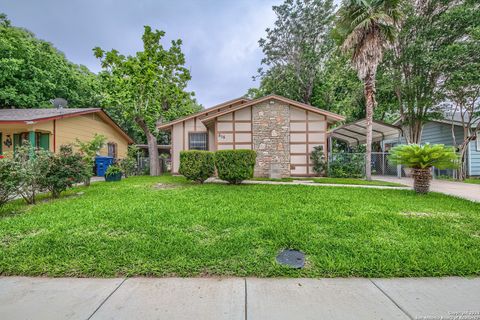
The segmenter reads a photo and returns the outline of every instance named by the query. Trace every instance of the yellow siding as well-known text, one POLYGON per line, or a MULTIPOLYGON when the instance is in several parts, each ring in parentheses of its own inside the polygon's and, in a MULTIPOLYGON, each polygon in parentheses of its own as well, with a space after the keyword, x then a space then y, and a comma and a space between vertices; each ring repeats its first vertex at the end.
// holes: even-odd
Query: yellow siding
MULTIPOLYGON (((94 114, 88 114, 75 117, 60 119, 56 120, 56 142, 57 150, 60 145, 76 143, 75 142, 77 138, 81 141, 89 141, 94 137, 95 133, 103 135, 107 138, 107 143, 110 142, 116 143, 118 147, 117 152, 117 158, 124 158, 126 155, 128 146, 128 142, 118 131, 94 114)), ((100 150, 100 155, 108 156, 108 150, 106 146, 100 150)))
POLYGON ((14 124, 0 124, 0 131, 2 134, 2 139, 1 143, 2 147, 2 151, 4 155, 8 155, 9 153, 13 153, 13 136, 15 133, 19 133, 28 131, 28 126, 24 125, 25 126, 21 126, 14 124), (7 138, 8 134, 12 140, 12 144, 9 149, 4 143, 7 138))
POLYGON ((49 133, 49 150, 53 152, 54 147, 53 130, 53 125, 54 121, 50 119, 50 121, 41 122, 33 124, 34 125, 29 125, 29 130, 27 131, 33 131, 45 133, 49 133))
MULTIPOLYGON (((75 144, 77 138, 82 141, 88 141, 92 139, 96 133, 101 134, 107 137, 107 142, 114 142, 118 145, 117 154, 118 158, 122 158, 126 156, 128 145, 128 141, 113 127, 109 124, 105 122, 96 114, 89 114, 56 120, 56 151, 59 150, 60 145, 71 144, 75 144)), ((17 124, 0 124, 0 131, 2 134, 2 146, 3 154, 13 152, 13 145, 8 149, 4 143, 9 134, 13 142, 13 134, 31 131, 49 133, 50 151, 54 151, 54 120, 48 120, 27 125, 17 124)), ((100 151, 100 155, 108 155, 108 150, 106 146, 100 151)))

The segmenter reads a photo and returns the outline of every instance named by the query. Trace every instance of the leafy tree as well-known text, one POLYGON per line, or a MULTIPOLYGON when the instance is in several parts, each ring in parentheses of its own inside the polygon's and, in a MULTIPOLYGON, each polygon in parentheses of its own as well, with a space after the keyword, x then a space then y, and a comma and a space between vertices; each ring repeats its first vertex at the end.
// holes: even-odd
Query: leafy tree
POLYGON ((265 56, 262 62, 268 69, 259 69, 259 76, 262 80, 259 92, 276 93, 311 105, 314 85, 317 78, 324 70, 325 62, 331 53, 332 43, 329 36, 333 20, 334 6, 332 0, 286 0, 282 5, 272 7, 277 17, 274 27, 266 29, 267 35, 265 39, 260 39, 259 43, 265 56))
POLYGON ((45 41, 37 39, 34 34, 22 28, 12 26, 5 14, 0 14, 0 108, 8 108, 12 107, 27 108, 51 107, 50 101, 57 97, 62 97, 68 100, 71 107, 91 107, 100 105, 100 96, 98 92, 98 80, 96 75, 92 73, 84 66, 75 65, 67 60, 64 55, 51 44, 45 41))
POLYGON ((358 76, 364 84, 364 92, 366 104, 366 166, 365 175, 367 180, 371 180, 371 174, 372 126, 374 109, 376 105, 375 94, 375 80, 377 68, 383 57, 384 51, 388 44, 394 40, 396 28, 401 14, 400 9, 399 0, 344 0, 338 14, 338 20, 335 32, 341 44, 343 51, 351 53, 353 66, 357 70, 358 76))
POLYGON ((116 108, 123 117, 133 119, 146 137, 148 145, 150 162, 150 175, 156 176, 160 174, 157 145, 156 128, 157 121, 167 120, 177 117, 182 113, 188 113, 193 110, 193 94, 185 91, 187 84, 191 77, 189 71, 185 66, 185 57, 181 50, 181 40, 172 41, 169 49, 164 48, 161 41, 166 32, 156 30, 152 30, 149 26, 145 26, 143 37, 143 51, 139 51, 133 56, 123 56, 116 49, 106 52, 98 47, 94 48, 94 54, 101 62, 103 70, 101 74, 104 84, 107 102, 116 108))
MULTIPOLYGON (((447 70, 440 88, 446 99, 452 103, 446 103, 445 113, 451 115, 452 125, 453 144, 458 147, 461 161, 458 177, 462 180, 466 178, 466 153, 470 142, 480 138, 478 133, 480 129, 480 25, 480 21, 470 27, 475 30, 470 31, 469 35, 450 45, 446 49, 442 51, 442 64, 446 66, 447 70), (460 137, 455 136, 454 126, 461 125, 463 130, 463 135, 460 137)), ((468 12, 462 16, 468 17, 468 12)), ((476 14, 471 11, 470 14, 476 14)))
POLYGON ((478 9, 478 2, 470 0, 449 1, 443 0, 423 0, 412 2, 405 2, 405 18, 403 22, 392 52, 386 56, 386 66, 389 70, 390 76, 384 81, 391 81, 392 88, 396 96, 401 120, 404 127, 405 136, 408 143, 420 143, 423 125, 432 119, 442 117, 441 109, 438 103, 445 98, 441 88, 443 79, 451 77, 447 74, 451 71, 450 65, 457 65, 463 62, 456 54, 450 55, 449 60, 445 59, 446 51, 450 51, 452 45, 461 44, 471 38, 474 31, 479 29, 480 13, 478 9))
POLYGON ((359 81, 347 58, 335 51, 326 62, 325 71, 316 78, 312 96, 312 105, 337 113, 345 115, 348 121, 353 121, 364 117, 365 111, 365 102, 361 83, 359 81))

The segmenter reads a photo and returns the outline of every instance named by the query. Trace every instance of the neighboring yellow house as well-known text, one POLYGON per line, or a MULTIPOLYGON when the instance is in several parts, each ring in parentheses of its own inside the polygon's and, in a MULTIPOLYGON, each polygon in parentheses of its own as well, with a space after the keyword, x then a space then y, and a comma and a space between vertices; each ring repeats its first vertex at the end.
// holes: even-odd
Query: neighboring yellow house
POLYGON ((61 145, 71 144, 75 144, 77 138, 82 141, 88 141, 92 139, 95 134, 101 134, 107 138, 107 142, 104 148, 100 151, 100 155, 105 156, 110 156, 121 159, 126 156, 128 145, 134 142, 101 108, 54 108, 50 109, 0 109, 0 154, 11 152, 24 141, 29 141, 32 146, 47 149, 56 153, 61 145))

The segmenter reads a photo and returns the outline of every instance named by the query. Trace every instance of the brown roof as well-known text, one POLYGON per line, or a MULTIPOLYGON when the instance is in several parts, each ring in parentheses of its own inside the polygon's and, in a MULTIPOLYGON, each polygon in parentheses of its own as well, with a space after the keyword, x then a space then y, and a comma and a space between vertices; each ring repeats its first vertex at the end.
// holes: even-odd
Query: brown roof
POLYGON ((293 106, 326 116, 328 120, 333 121, 344 121, 345 117, 335 113, 331 112, 309 105, 274 94, 272 94, 248 102, 235 107, 204 118, 203 117, 202 122, 206 123, 211 120, 219 116, 233 112, 249 106, 251 106, 269 100, 273 99, 282 102, 286 103, 293 106))
POLYGON ((270 99, 274 99, 288 104, 320 114, 325 115, 329 120, 338 121, 344 121, 345 117, 319 108, 296 101, 278 95, 272 94, 253 100, 242 98, 234 99, 218 105, 179 119, 166 123, 160 124, 156 126, 160 129, 166 129, 177 123, 196 117, 202 116, 201 121, 205 123, 219 116, 250 106, 263 102, 270 99), (228 106, 232 106, 230 108, 222 110, 221 109, 228 106))
POLYGON ((130 144, 134 142, 122 128, 106 113, 100 108, 64 108, 60 109, 54 108, 45 108, 43 109, 0 109, 0 123, 23 124, 29 124, 29 122, 39 122, 78 116, 83 114, 98 113, 101 118, 120 132, 130 144))
POLYGON ((250 101, 250 99, 242 97, 234 99, 225 102, 206 109, 204 109, 200 111, 190 115, 182 117, 178 119, 165 123, 161 123, 157 124, 157 128, 162 129, 164 129, 172 126, 177 123, 182 122, 186 120, 201 116, 203 115, 208 116, 213 112, 214 113, 218 110, 237 104, 241 104, 250 101))
POLYGON ((65 108, 61 109, 51 108, 45 108, 43 109, 0 109, 0 122, 14 122, 35 121, 52 118, 61 118, 67 115, 82 114, 96 112, 102 110, 99 108, 65 108))

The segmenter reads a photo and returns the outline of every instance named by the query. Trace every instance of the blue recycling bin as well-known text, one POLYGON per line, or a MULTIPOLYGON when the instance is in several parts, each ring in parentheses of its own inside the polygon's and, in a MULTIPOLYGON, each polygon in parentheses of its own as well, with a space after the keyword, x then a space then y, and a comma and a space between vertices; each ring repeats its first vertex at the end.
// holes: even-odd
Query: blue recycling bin
POLYGON ((108 167, 113 164, 113 157, 103 156, 98 156, 95 158, 96 170, 96 175, 99 176, 104 176, 108 167))

